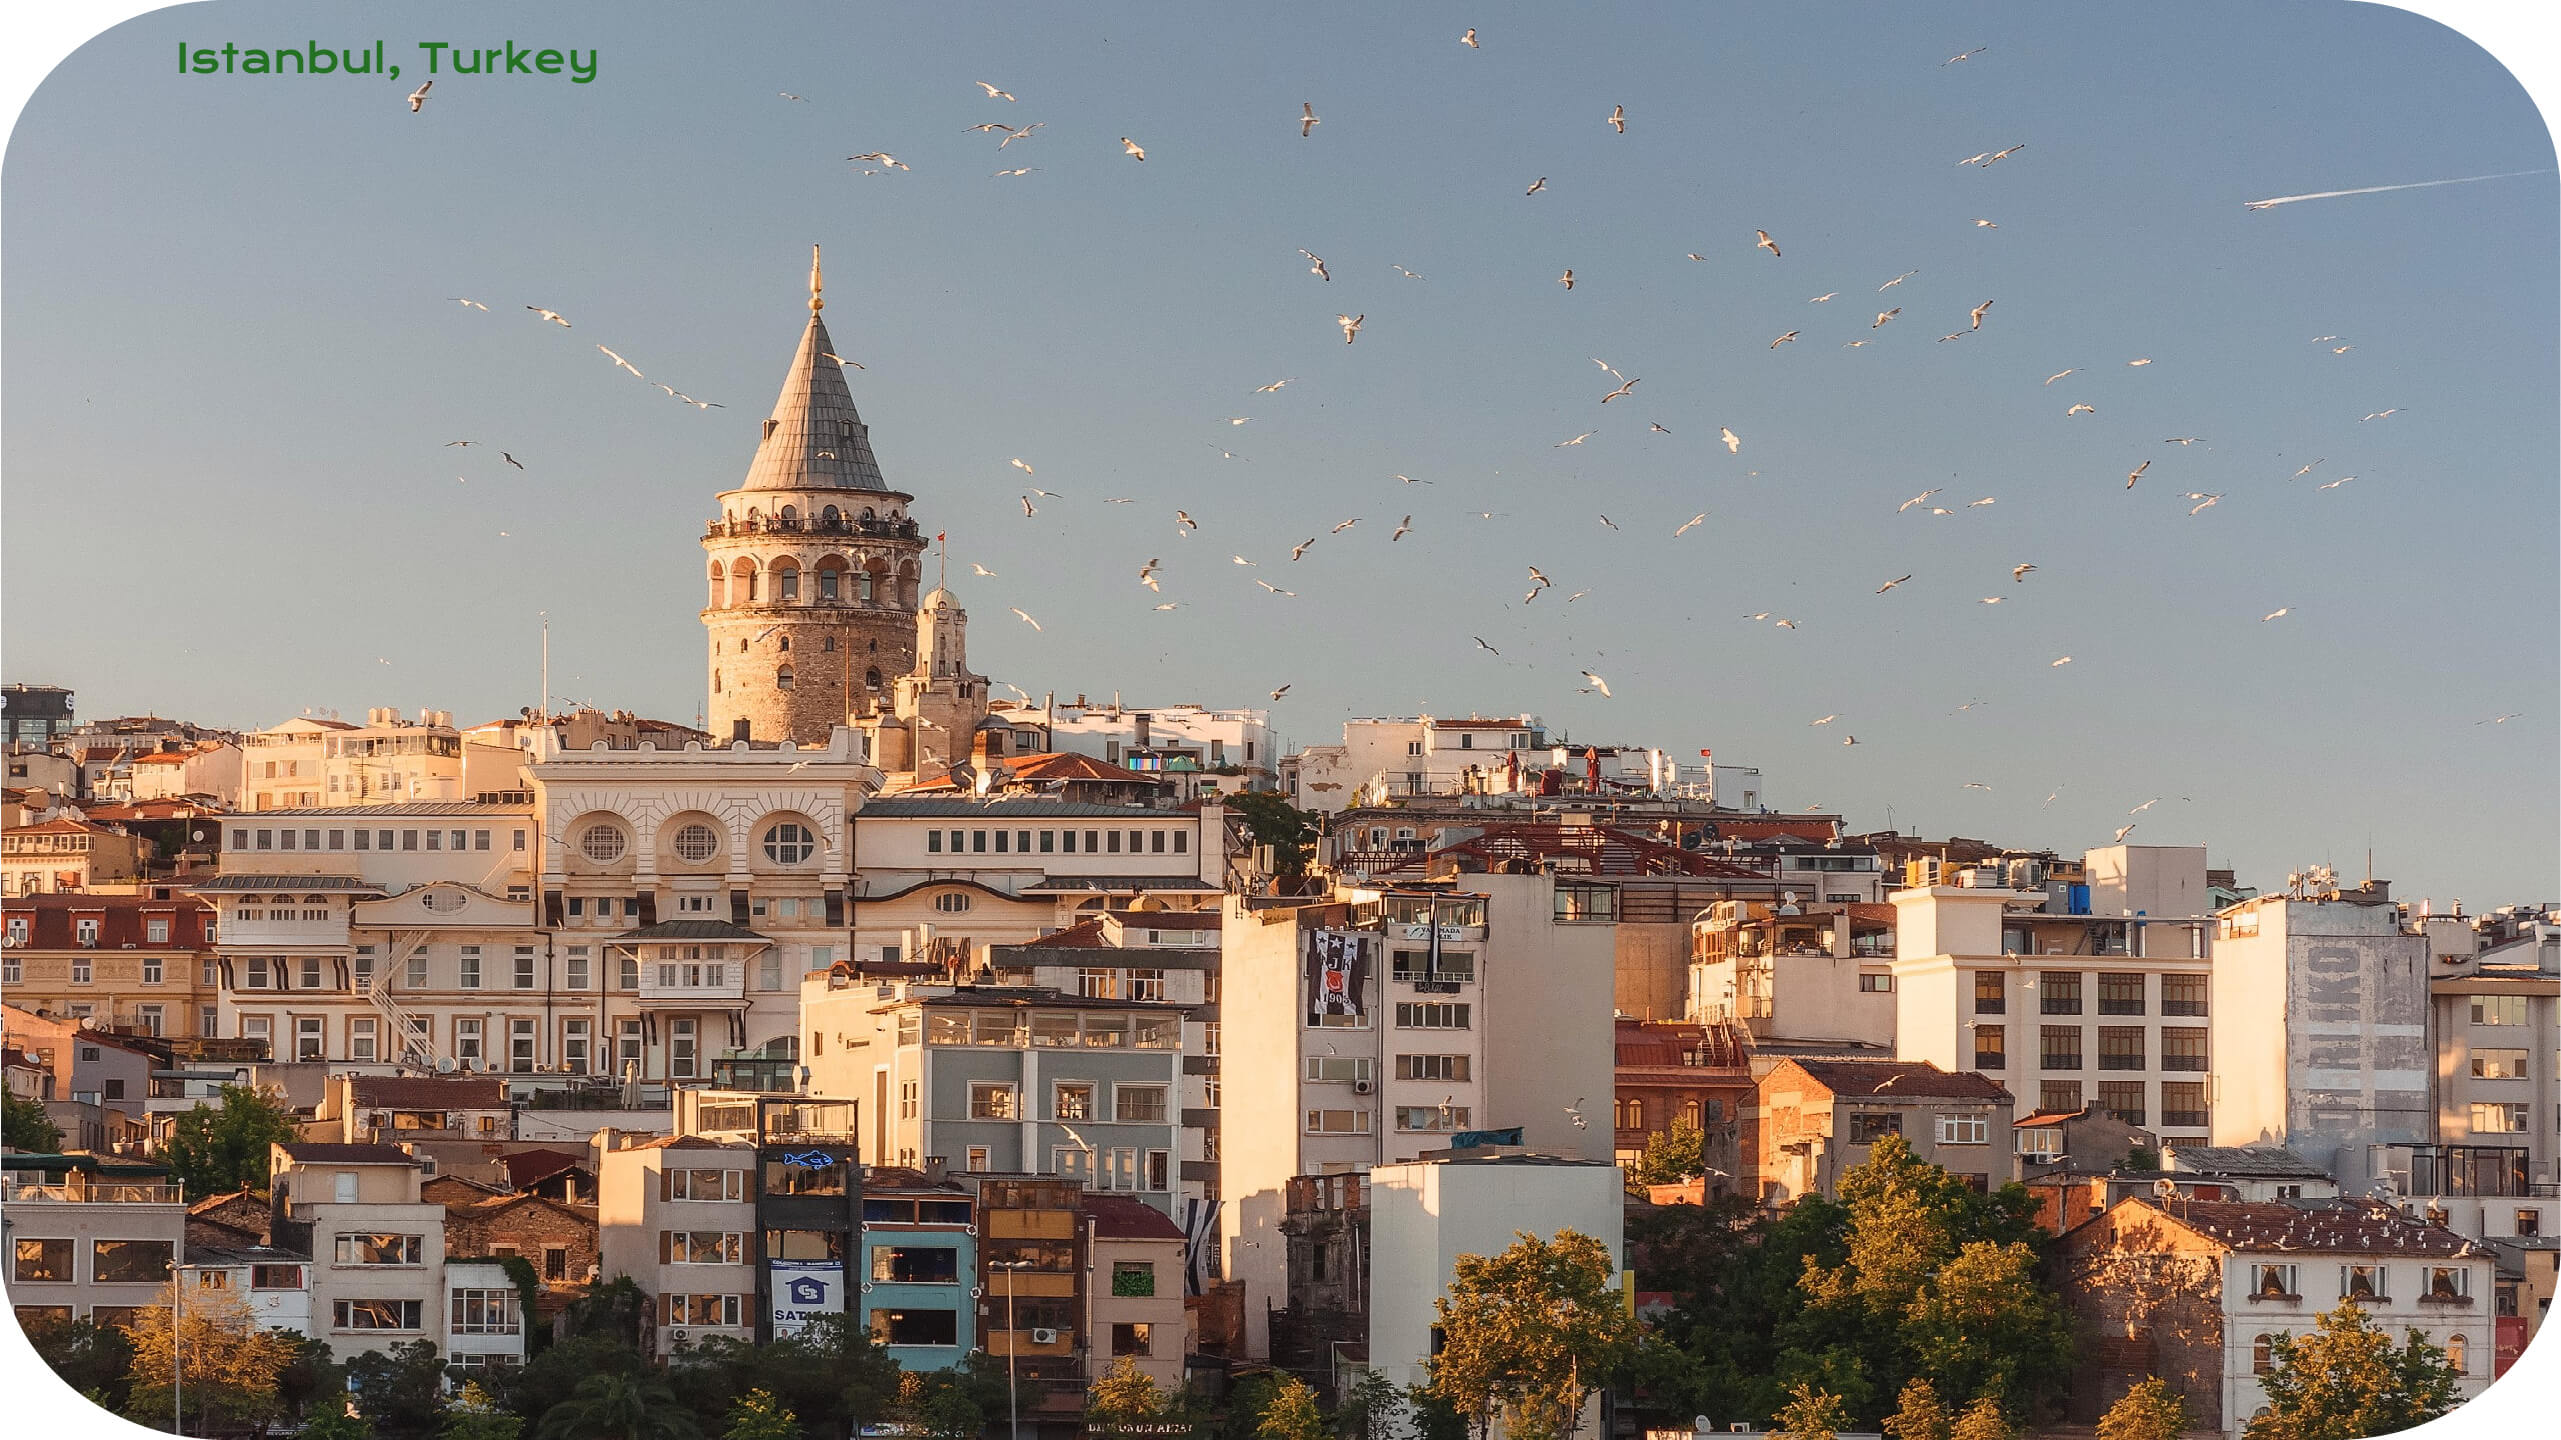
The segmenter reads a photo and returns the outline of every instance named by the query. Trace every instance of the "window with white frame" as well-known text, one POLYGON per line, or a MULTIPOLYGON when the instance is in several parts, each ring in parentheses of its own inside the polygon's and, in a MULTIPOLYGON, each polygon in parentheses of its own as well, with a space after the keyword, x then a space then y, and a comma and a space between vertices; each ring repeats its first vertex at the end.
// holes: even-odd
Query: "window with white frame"
POLYGON ((2388 1268, 2375 1264, 2341 1264, 2339 1296, 2344 1299, 2382 1301, 2388 1299, 2388 1268))
POLYGON ((2263 1299, 2296 1298, 2300 1293, 2297 1287, 2298 1267, 2293 1264, 2259 1262, 2250 1265, 2250 1296, 2263 1299))
POLYGON ((1305 1130, 1307 1134, 1364 1135, 1371 1133, 1371 1112, 1366 1109, 1310 1109, 1305 1112, 1305 1130))
POLYGON ((1936 1139, 1938 1144, 1988 1144, 1988 1118, 1982 1116, 1940 1115, 1936 1122, 1936 1139))
POLYGON ((1016 1100, 1016 1087, 1010 1083, 995 1084, 972 1084, 969 1088, 969 1117, 974 1120, 1013 1120, 1018 1118, 1016 1100))
POLYGON ((744 1235, 736 1232, 660 1231, 659 1236, 659 1264, 742 1264, 744 1235))
POLYGON ((1341 1083, 1366 1082, 1373 1079, 1373 1060, 1366 1057, 1332 1056, 1310 1056, 1305 1058, 1305 1079, 1311 1083, 1341 1083))
POLYGON ((1162 1124, 1167 1119, 1167 1091, 1163 1085, 1119 1085, 1114 1087, 1114 1123, 1137 1123, 1162 1124))

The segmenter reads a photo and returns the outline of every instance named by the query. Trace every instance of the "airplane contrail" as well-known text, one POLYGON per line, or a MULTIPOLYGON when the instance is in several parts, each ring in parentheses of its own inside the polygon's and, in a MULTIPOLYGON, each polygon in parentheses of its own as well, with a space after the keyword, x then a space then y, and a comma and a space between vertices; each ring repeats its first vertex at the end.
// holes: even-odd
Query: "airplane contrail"
POLYGON ((2263 210, 2284 204, 2301 201, 2423 188, 2529 175, 2553 173, 2549 171, 2524 171, 2412 183, 2347 189, 2277 197, 2244 203, 2244 209, 2263 210))

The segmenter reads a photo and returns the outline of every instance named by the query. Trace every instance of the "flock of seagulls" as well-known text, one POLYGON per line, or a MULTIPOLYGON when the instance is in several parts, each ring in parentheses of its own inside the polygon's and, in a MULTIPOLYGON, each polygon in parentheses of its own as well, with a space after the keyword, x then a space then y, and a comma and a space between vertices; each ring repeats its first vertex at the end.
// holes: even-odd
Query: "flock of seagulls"
MULTIPOLYGON (((2253 211, 2306 201, 2499 179, 2506 176, 2480 176, 2276 197, 2246 204, 2253 211)), ((1993 496, 1931 504, 1949 488, 1934 485, 1896 506, 1898 515, 1917 510, 1929 517, 1953 517, 1998 503, 1993 496)), ((701 401, 662 381, 652 381, 635 362, 600 342, 594 348, 617 369, 700 411, 722 407, 716 402, 701 401)), ((1045 122, 1021 124, 985 121, 965 128, 996 140, 997 150, 1037 138, 1045 122)), ((870 177, 912 172, 910 164, 881 148, 846 157, 870 177)), ((1597 358, 1592 361, 1616 383, 1596 399, 1600 407, 1635 398, 1642 381, 1597 358)), ((1997 300, 1986 297, 1966 310, 1964 326, 1937 337, 1941 344, 1981 334, 1997 300)), ((1965 156, 1956 165, 1985 171, 2026 151, 2030 143, 2023 141, 1965 156)), ((1299 563, 1326 536, 1341 536, 1362 522, 1355 515, 1288 547, 1287 563, 1299 563)), ((1843 348, 1861 348, 1907 312, 1904 303, 1875 311, 1867 333, 1840 341, 1843 348)), ((2232 498, 2236 491, 2179 491, 2192 519, 2232 498)), ((1797 264, 1768 229, 1753 228, 1749 250, 1766 253, 1769 263, 1797 264)), ((1161 595, 1166 575, 1164 557, 1150 557, 1135 571, 1139 585, 1161 595)), ((1336 314, 1335 323, 1345 346, 1355 345, 1368 319, 1365 311, 1336 314)), ((1310 100, 1302 101, 1299 115, 1289 118, 1305 141, 1325 122, 1310 100)), ((1030 486, 1018 499, 1025 520, 1037 518, 1042 510, 1032 499, 1064 500, 1061 493, 1030 486)), ((1307 273, 1329 286, 1336 279, 1325 256, 1300 247, 1307 273)), ((1529 587, 1519 603, 1527 607, 1556 585, 1540 567, 1531 566, 1529 587)), ((1743 618, 1789 631, 1799 630, 1800 621, 1765 608, 1743 618)), ((1616 136, 1629 134, 1628 106, 1613 102, 1602 120, 1616 136)), ((1173 519, 1176 540, 1187 540, 1202 529, 1188 509, 1175 509, 1173 519)), ((2154 466, 2156 457, 2139 457, 2125 473, 2124 491, 2133 491, 2154 466)), ((1914 570, 1873 587, 1878 597, 1908 586, 1930 585, 1914 570)), ((973 83, 985 101, 1019 104, 1016 94, 981 79, 973 83)), ((1593 669, 1579 669, 1586 692, 1614 699, 1610 683, 1593 669)), ((1765 347, 1772 352, 1807 338, 1809 326, 1782 329, 1765 347)), ((1700 509, 1668 532, 1676 540, 1707 524, 1712 510, 1700 509)), ((556 310, 528 303, 524 310, 558 328, 573 329, 571 320, 556 310)), ((1730 456, 1739 456, 1743 441, 1731 424, 1719 424, 1716 438, 1730 456)), ((2072 396, 2062 418, 2096 417, 2099 412, 2092 399, 2072 396)), ((1118 142, 1125 157, 1144 163, 1149 150, 1135 138, 1123 135, 1118 142)), ((1385 543, 1399 543, 1414 531, 1414 515, 1405 513, 1395 524, 1385 543)), ((1594 427, 1553 443, 1559 450, 1583 446, 1602 432, 1594 427)), ((1984 55, 1989 47, 1977 46, 1947 57, 1939 66, 1944 70, 1984 55)), ((2315 338, 2335 356, 2347 356, 2356 343, 2331 335, 2315 338)), ((1275 599, 1295 599, 1296 591, 1255 576, 1254 584, 1275 599)), ((1904 285, 1921 273, 1909 268, 1875 286, 1877 295, 1904 285)), ((2087 364, 2065 367, 2043 378, 2043 388, 2087 372, 2087 364)), ((1473 650, 1500 660, 1504 652, 1482 635, 1469 635, 1473 650)), ((2036 563, 2020 562, 2009 570, 2015 586, 2040 570, 2036 563)), ((406 97, 412 114, 422 111, 432 80, 406 97)), ((2359 423, 2379 422, 2402 412, 2396 405, 2364 413, 2359 423)), ((1523 189, 1525 198, 1548 193, 1550 176, 1539 175, 1523 189)), ((1554 283, 1569 294, 1577 288, 1576 269, 1565 267, 1554 283)), ((1294 375, 1254 388, 1254 394, 1271 395, 1296 382, 1294 375)), ((1038 173, 1040 167, 1020 166, 994 172, 994 178, 1019 178, 1038 173)), ((1469 27, 1456 42, 1471 51, 1482 50, 1478 30, 1469 27)), ((2205 443, 2200 437, 2183 434, 2160 442, 2185 449, 2205 443)), ((2292 616, 2295 607, 2285 604, 2259 617, 2262 624, 2292 616)), ((1807 304, 1826 305, 1845 292, 1835 289, 1808 297, 1807 304)), ((1969 225, 1985 231, 2002 228, 1992 217, 1971 216, 1969 225)), ((1015 456, 1008 463, 1029 479, 1038 473, 1029 461, 1015 456)), ((1019 607, 1008 608, 1037 634, 1042 622, 1019 607)), ((1422 281, 1426 277, 1402 264, 1390 266, 1400 279, 1422 281)), ((1230 556, 1234 568, 1261 568, 1255 559, 1239 552, 1230 556)), ((467 297, 446 297, 461 306, 486 312, 489 306, 467 297)), ((2317 459, 2295 471, 2291 479, 2307 478, 2325 460, 2317 459)), ((2352 474, 2318 485, 2317 491, 2331 491, 2356 478, 2352 474)), ((2474 723, 2496 726, 2519 717, 2512 711, 2474 723)), ((2125 367, 2138 369, 2155 364, 2149 355, 2124 360, 2125 367)), ((1182 601, 1157 601, 1152 608, 1159 613, 1181 609, 1182 601)), ((2072 665, 2075 657, 2067 653, 2047 662, 2049 669, 2072 665)), ((829 354, 826 358, 850 369, 864 368, 850 358, 829 354)), ((1998 606, 2013 597, 2002 594, 1981 597, 1984 606, 1998 606)), ((1612 532, 1621 529, 1607 514, 1595 514, 1599 525, 1612 532)), ((1688 261, 1712 264, 1709 252, 1686 251, 1688 261)), ((1829 712, 1809 724, 1828 727, 1843 717, 1829 712)), ((997 579, 997 572, 971 561, 972 574, 997 579)), ((1401 486, 1434 482, 1397 474, 1391 478, 1401 486)), ((1646 433, 1668 436, 1674 432, 1657 422, 1649 422, 1646 433)), ((1252 416, 1222 417, 1230 428, 1248 424, 1252 416)), ((1223 459, 1242 461, 1246 458, 1213 443, 1223 459)), ((801 95, 777 91, 786 103, 808 103, 801 95)), ((1292 688, 1284 683, 1269 693, 1276 703, 1292 688)), ((520 471, 526 467, 502 449, 502 460, 520 471)), ((1988 783, 1967 781, 1963 789, 1990 791, 1988 783)), ((1578 589, 1564 598, 1567 605, 1592 592, 1578 589)), ((1975 699, 1951 714, 1973 710, 1987 702, 1975 699)), ((1843 747, 1862 743, 1856 734, 1843 734, 1843 747)), ((1109 497, 1105 504, 1132 504, 1132 497, 1109 497)), ((2119 842, 2135 828, 2130 823, 2115 832, 2119 842)), ((462 439, 449 444, 469 447, 480 442, 462 439)), ((1927 296, 1906 303, 1923 306, 1927 296)), ((2158 799, 2135 808, 2138 814, 2158 799)), ((1494 512, 1475 512, 1490 520, 1494 512)))

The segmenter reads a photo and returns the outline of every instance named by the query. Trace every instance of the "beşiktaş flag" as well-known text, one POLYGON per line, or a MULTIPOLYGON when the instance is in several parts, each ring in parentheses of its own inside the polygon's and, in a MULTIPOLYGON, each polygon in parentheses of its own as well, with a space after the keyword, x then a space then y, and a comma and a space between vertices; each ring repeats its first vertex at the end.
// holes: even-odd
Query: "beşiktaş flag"
POLYGON ((1365 1013, 1362 997, 1368 980, 1369 964, 1365 935, 1360 933, 1318 930, 1307 932, 1305 955, 1308 1025, 1322 1025, 1326 1016, 1364 1017, 1365 1013))
POLYGON ((1221 1201, 1190 1198, 1183 1201, 1182 1226, 1187 1236, 1186 1257, 1186 1294, 1204 1294, 1222 1278, 1211 1261, 1212 1244, 1217 1236, 1221 1201))

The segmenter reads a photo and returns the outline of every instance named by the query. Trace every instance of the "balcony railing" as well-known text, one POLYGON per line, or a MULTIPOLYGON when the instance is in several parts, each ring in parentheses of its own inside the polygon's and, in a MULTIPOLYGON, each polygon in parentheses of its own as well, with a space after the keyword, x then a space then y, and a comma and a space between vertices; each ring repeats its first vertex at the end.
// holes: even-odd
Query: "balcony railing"
POLYGON ((184 1198, 182 1185, 164 1182, 113 1182, 86 1181, 75 1177, 63 1183, 49 1184, 9 1184, 4 1191, 6 1203, 182 1203, 184 1198))

